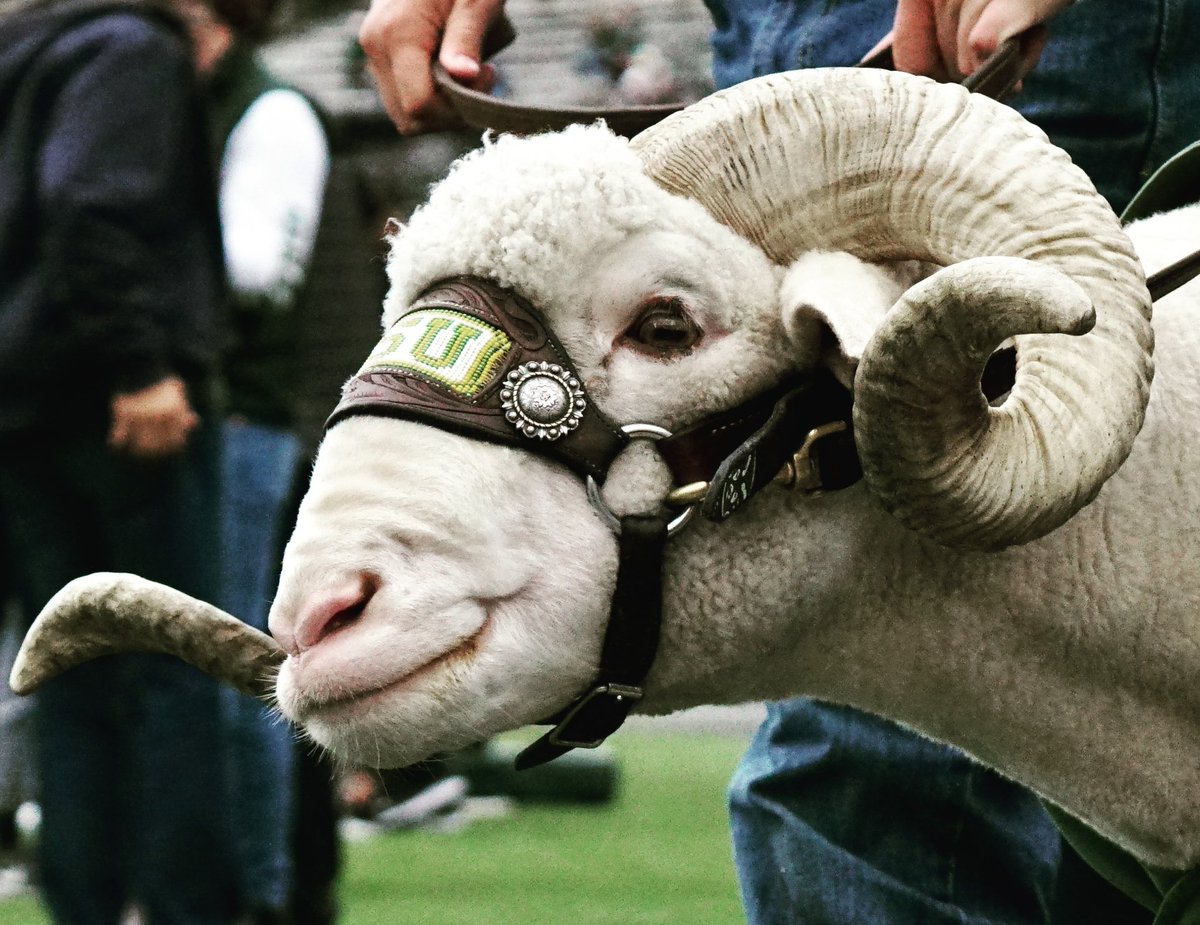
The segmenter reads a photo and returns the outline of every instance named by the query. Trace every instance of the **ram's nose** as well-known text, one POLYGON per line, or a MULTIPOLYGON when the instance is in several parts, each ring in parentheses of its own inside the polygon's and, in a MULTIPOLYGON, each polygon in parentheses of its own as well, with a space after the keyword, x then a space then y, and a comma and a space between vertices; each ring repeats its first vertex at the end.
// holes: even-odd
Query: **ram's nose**
POLYGON ((316 645, 339 630, 354 623, 362 614, 378 587, 379 581, 374 575, 361 574, 318 588, 307 595, 291 620, 286 617, 280 619, 272 618, 271 632, 289 655, 295 656, 316 645))

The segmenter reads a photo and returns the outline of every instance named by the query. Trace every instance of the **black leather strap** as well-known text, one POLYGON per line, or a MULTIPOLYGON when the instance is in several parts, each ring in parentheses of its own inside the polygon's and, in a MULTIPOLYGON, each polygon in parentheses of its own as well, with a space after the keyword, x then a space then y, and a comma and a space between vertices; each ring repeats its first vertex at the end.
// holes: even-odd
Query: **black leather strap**
POLYGON ((701 504, 701 514, 717 523, 724 520, 777 477, 815 429, 842 425, 810 443, 803 464, 810 468, 799 476, 808 492, 841 489, 858 482, 862 473, 853 436, 850 393, 824 370, 811 377, 790 382, 725 414, 713 416, 658 443, 658 450, 671 470, 676 486, 707 482, 709 486, 701 504))
MULTIPOLYGON (((453 79, 441 66, 435 63, 433 69, 435 83, 465 124, 473 128, 523 134, 561 130, 572 124, 589 124, 602 119, 615 134, 631 137, 683 108, 683 103, 602 108, 523 105, 467 88, 453 79)), ((963 84, 967 89, 1002 100, 1012 92, 1021 77, 1020 36, 1007 40, 963 84)), ((516 34, 510 21, 502 16, 489 32, 484 47, 484 59, 501 50, 515 39, 516 34)), ((890 45, 858 66, 892 69, 893 65, 890 45)))
POLYGON ((642 696, 642 684, 656 656, 662 619, 662 579, 668 516, 657 514, 622 517, 617 580, 596 679, 586 692, 556 718, 555 727, 519 754, 515 764, 518 771, 544 763, 578 747, 596 747, 618 729, 642 696))
POLYGON ((1147 287, 1150 293, 1152 301, 1156 301, 1169 294, 1200 275, 1200 250, 1149 276, 1147 280, 1147 287))
POLYGON ((811 442, 808 455, 803 464, 810 467, 809 472, 799 474, 801 478, 815 474, 812 491, 846 488, 861 479, 862 471, 853 437, 850 394, 829 377, 822 375, 787 390, 777 399, 767 420, 724 460, 713 476, 700 512, 711 521, 721 522, 743 506, 753 495, 773 482, 785 464, 794 457, 800 443, 817 428, 831 424, 842 425, 841 429, 811 442))

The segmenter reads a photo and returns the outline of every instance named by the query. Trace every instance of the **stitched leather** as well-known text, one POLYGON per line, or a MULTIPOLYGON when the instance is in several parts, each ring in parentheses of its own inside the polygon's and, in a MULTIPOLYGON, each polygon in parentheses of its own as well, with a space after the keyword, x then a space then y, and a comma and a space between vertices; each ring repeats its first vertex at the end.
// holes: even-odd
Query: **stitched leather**
POLYGON ((589 402, 577 429, 553 441, 526 437, 507 418, 500 397, 507 372, 532 361, 552 362, 578 376, 566 352, 531 303, 512 292, 480 278, 457 278, 437 283, 421 295, 398 321, 424 308, 444 308, 470 315, 504 331, 512 341, 512 349, 474 396, 465 397, 446 385, 411 370, 363 371, 344 385, 341 400, 326 423, 327 430, 351 415, 369 414, 403 418, 431 423, 443 429, 552 456, 581 475, 590 475, 602 482, 610 464, 629 440, 600 410, 589 402))

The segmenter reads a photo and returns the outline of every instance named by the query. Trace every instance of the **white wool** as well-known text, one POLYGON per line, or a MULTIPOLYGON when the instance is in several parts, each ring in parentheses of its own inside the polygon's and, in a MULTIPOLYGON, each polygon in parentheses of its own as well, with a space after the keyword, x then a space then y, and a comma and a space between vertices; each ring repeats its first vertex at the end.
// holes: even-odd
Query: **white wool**
POLYGON ((1200 231, 1200 203, 1169 212, 1157 214, 1130 224, 1127 231, 1137 245, 1146 273, 1153 274, 1192 253, 1195 249, 1196 239, 1200 231))
POLYGON ((562 132, 522 138, 504 135, 461 158, 393 240, 388 266, 391 285, 382 320, 386 327, 429 284, 452 275, 477 275, 516 289, 537 305, 563 305, 576 297, 579 276, 602 255, 636 233, 656 228, 667 229, 716 224, 699 205, 668 194, 646 177, 626 141, 600 125, 571 127, 562 132))
POLYGON ((385 306, 385 326, 428 284, 454 274, 486 276, 507 287, 519 284, 524 294, 536 302, 551 302, 560 287, 563 267, 585 265, 597 251, 616 244, 624 234, 648 226, 655 219, 653 200, 662 194, 642 174, 637 160, 623 140, 600 127, 577 127, 524 140, 504 135, 461 158, 393 242, 388 267, 392 287, 385 306))

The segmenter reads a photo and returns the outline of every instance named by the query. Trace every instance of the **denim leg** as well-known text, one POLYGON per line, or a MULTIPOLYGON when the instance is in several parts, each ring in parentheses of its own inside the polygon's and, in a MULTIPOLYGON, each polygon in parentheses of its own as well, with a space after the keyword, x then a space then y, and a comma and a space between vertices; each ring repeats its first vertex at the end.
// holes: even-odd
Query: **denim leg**
POLYGON ((117 925, 127 904, 137 902, 147 925, 227 925, 229 920, 222 854, 223 829, 220 777, 212 772, 219 756, 215 706, 216 690, 210 679, 189 667, 162 656, 120 656, 84 665, 49 683, 38 695, 36 748, 43 790, 39 856, 43 892, 53 919, 59 925, 117 925))
MULTIPOLYGON (((194 668, 166 656, 122 656, 122 700, 129 712, 129 785, 133 807, 127 823, 136 834, 131 875, 136 897, 146 925, 223 925, 228 922, 231 873, 227 855, 229 817, 225 801, 224 754, 220 731, 217 683, 194 668)), ((213 551, 218 545, 219 431, 209 424, 191 434, 187 454, 168 465, 150 466, 112 461, 111 482, 104 493, 103 515, 108 555, 124 569, 170 585, 207 600, 216 598, 218 575, 213 551)), ((99 461, 77 456, 76 478, 94 477, 99 461)))
POLYGON ((1200 40, 1200 8, 1191 0, 1093 0, 1068 7, 1051 23, 1051 38, 1036 69, 1026 78, 1024 91, 1012 99, 1011 104, 1048 134, 1083 169, 1119 212, 1154 169, 1200 135, 1195 116, 1200 100, 1200 76, 1195 67, 1195 43, 1200 40))
POLYGON ((227 867, 228 822, 222 766, 222 747, 218 709, 218 688, 201 672, 166 656, 129 656, 126 661, 132 700, 139 706, 133 745, 138 760, 133 770, 135 811, 130 815, 140 834, 134 875, 143 918, 147 925, 228 925, 233 872, 227 867))
POLYGON ((891 29, 895 13, 895 0, 704 0, 714 18, 713 49, 713 77, 718 89, 755 77, 800 68, 855 65, 891 29))
MULTIPOLYGON (((231 801, 240 893, 246 906, 282 909, 286 905, 293 883, 292 835, 295 811, 295 744, 291 727, 274 712, 255 700, 228 689, 222 691, 222 710, 229 752, 232 786, 231 801)), ((226 423, 223 434, 222 567, 222 606, 256 628, 266 629, 269 604, 277 580, 284 516, 301 454, 300 440, 289 431, 236 421, 226 423)))
POLYGON ((1026 925, 1048 921, 1060 848, 1057 832, 1034 796, 954 751, 918 737, 896 725, 849 708, 798 699, 768 706, 768 715, 735 774, 730 793, 735 855, 749 925, 826 925, 908 923, 923 925, 1026 925))
MULTIPOLYGON (((219 925, 226 920, 228 882, 221 841, 225 837, 220 742, 216 732, 216 684, 193 669, 164 657, 115 656, 73 669, 40 690, 35 699, 35 746, 41 785, 40 861, 46 902, 57 925, 116 925, 124 905, 137 901, 148 925, 219 925)), ((97 570, 131 571, 211 599, 216 583, 207 565, 215 544, 215 433, 204 427, 194 434, 185 456, 166 461, 141 464, 109 453, 102 433, 31 437, 0 448, 0 499, 16 585, 27 613, 34 613, 69 579, 97 570)))
MULTIPOLYGON (((1119 212, 1153 170, 1200 135, 1195 115, 1200 109, 1200 74, 1196 67, 1196 48, 1200 46, 1200 6, 1192 0, 1090 0, 1067 7, 1050 23, 1050 39, 1036 69, 1025 80, 1023 91, 1008 101, 1067 151, 1119 212)), ((724 87, 769 73, 798 68, 853 65, 893 27, 895 0, 705 0, 714 18, 713 48, 715 85, 724 87)))
POLYGON ((35 756, 40 776, 42 814, 38 846, 41 889, 52 920, 59 925, 117 925, 126 904, 132 899, 129 883, 131 846, 128 819, 133 808, 125 756, 128 752, 128 704, 124 702, 119 659, 106 659, 80 667, 45 686, 37 695, 35 714, 35 756))

